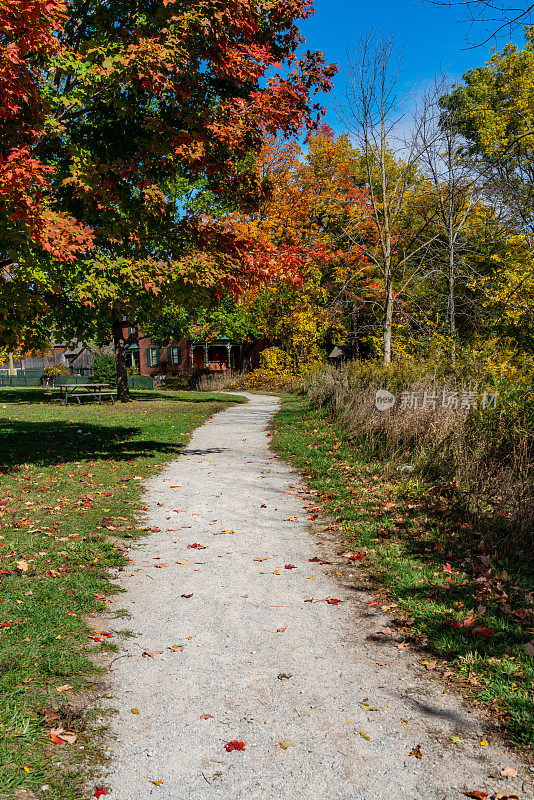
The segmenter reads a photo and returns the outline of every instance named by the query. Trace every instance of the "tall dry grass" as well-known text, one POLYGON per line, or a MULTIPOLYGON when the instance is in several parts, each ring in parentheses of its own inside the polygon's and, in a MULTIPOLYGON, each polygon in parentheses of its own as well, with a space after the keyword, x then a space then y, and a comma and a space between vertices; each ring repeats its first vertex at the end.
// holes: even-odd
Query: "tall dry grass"
POLYGON ((502 540, 502 545, 531 555, 534 542, 534 385, 526 383, 519 386, 501 377, 497 380, 488 375, 471 376, 462 369, 447 373, 437 368, 403 364, 387 368, 368 364, 352 364, 340 369, 327 367, 307 377, 303 387, 313 404, 326 409, 342 426, 368 457, 386 460, 391 468, 420 474, 449 488, 456 502, 476 517, 478 523, 488 524, 502 540), (395 404, 387 410, 378 410, 376 402, 376 392, 385 389, 397 398, 395 404), (458 407, 447 407, 447 401, 455 391, 458 398, 458 407), (411 397, 419 401, 415 408, 411 397), (426 392, 427 405, 422 407, 426 392))

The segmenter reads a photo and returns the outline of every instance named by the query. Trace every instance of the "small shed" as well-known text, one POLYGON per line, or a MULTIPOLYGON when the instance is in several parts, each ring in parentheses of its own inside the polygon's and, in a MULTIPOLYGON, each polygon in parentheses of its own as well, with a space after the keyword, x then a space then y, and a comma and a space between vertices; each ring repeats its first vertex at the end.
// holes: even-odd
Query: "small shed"
POLYGON ((336 345, 328 356, 329 362, 336 366, 339 366, 347 361, 352 360, 353 356, 353 351, 352 347, 345 345, 336 345))

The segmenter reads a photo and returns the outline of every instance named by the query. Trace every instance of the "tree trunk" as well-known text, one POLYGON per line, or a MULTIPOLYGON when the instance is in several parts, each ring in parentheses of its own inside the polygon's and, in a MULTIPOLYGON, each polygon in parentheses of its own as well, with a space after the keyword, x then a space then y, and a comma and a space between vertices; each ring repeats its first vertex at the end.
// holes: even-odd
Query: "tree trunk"
POLYGON ((449 328, 451 343, 451 361, 454 365, 456 358, 456 329, 455 306, 455 275, 454 254, 454 250, 451 246, 449 253, 449 296, 448 300, 449 308, 449 328))
POLYGON ((9 375, 11 376, 15 375, 14 362, 13 354, 11 351, 8 355, 9 365, 9 375))
POLYGON ((115 353, 117 380, 117 399, 122 402, 129 402, 130 400, 125 354, 125 341, 123 333, 122 319, 113 319, 113 337, 115 353))
POLYGON ((386 275, 385 290, 386 294, 385 303, 384 328, 384 345, 383 352, 385 366, 391 363, 392 333, 393 309, 393 283, 391 274, 386 275))

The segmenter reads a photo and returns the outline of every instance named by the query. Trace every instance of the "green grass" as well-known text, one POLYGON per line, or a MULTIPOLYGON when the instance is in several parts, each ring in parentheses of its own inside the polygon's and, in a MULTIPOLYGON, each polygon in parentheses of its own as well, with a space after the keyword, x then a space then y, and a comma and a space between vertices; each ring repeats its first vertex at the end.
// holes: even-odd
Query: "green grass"
POLYGON ((89 732, 92 701, 84 694, 95 682, 95 667, 90 654, 101 649, 116 649, 119 638, 126 635, 127 621, 117 616, 104 624, 113 636, 96 643, 84 618, 91 614, 98 630, 100 613, 117 605, 104 600, 118 591, 107 579, 109 568, 126 565, 131 541, 143 534, 136 523, 142 480, 159 470, 163 464, 176 457, 194 429, 215 412, 243 398, 193 392, 133 392, 134 401, 128 404, 71 406, 47 405, 40 390, 0 388, 0 797, 19 787, 34 790, 47 783, 49 800, 73 800, 80 797, 79 787, 99 758, 97 737, 89 732), (53 744, 48 730, 61 727, 75 732, 78 740, 73 744, 53 744))
POLYGON ((533 660, 522 648, 534 635, 533 595, 527 571, 507 574, 499 560, 465 518, 455 517, 443 488, 422 483, 419 478, 393 475, 384 462, 366 460, 341 427, 302 397, 286 396, 275 420, 273 442, 278 453, 301 470, 312 488, 318 491, 318 502, 333 518, 349 549, 365 554, 362 564, 404 612, 397 624, 400 633, 437 659, 437 670, 457 676, 465 694, 487 705, 515 744, 525 746, 534 745, 533 660))

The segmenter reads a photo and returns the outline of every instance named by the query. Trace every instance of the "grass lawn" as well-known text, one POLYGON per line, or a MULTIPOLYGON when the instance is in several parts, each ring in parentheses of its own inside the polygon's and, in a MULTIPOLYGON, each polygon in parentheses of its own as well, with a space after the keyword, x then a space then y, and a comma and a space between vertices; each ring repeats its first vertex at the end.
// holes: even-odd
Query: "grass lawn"
POLYGON ((303 472, 311 488, 317 492, 317 505, 332 516, 349 549, 362 557, 359 561, 387 592, 398 612, 393 624, 401 641, 411 641, 422 649, 421 661, 430 669, 460 682, 464 694, 491 707, 496 721, 516 744, 530 747, 534 744, 533 657, 523 649, 534 637, 533 593, 527 565, 513 574, 511 566, 499 564, 498 555, 490 552, 482 539, 465 519, 454 519, 442 489, 421 484, 416 476, 403 477, 389 471, 384 463, 366 461, 341 428, 303 397, 287 396, 276 419, 273 443, 278 453, 303 472))
POLYGON ((18 786, 38 791, 39 797, 68 800, 81 797, 78 790, 92 763, 99 760, 98 744, 87 729, 91 714, 90 701, 83 700, 96 677, 91 652, 116 648, 119 637, 128 635, 127 624, 118 613, 101 636, 86 625, 85 616, 114 608, 112 594, 118 590, 107 580, 108 568, 124 565, 128 559, 128 547, 134 537, 143 535, 136 521, 143 480, 177 456, 193 430, 214 413, 244 398, 193 392, 133 392, 134 401, 128 404, 71 406, 47 405, 39 390, 1 388, 0 399, 0 796, 9 796, 18 786), (62 728, 71 741, 61 739, 61 735, 49 732, 62 728))

